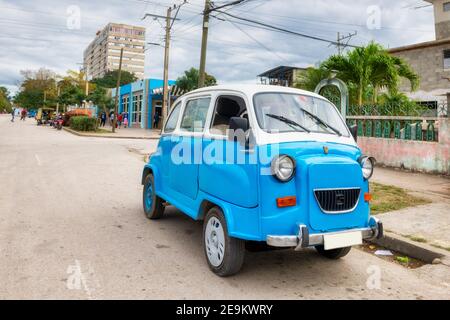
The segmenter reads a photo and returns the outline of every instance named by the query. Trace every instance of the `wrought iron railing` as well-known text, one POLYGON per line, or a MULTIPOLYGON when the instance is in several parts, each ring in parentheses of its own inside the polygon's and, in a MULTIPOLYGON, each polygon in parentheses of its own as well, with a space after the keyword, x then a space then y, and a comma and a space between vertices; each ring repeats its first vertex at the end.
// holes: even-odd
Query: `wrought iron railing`
POLYGON ((438 136, 439 122, 439 117, 425 117, 403 116, 347 116, 347 124, 350 126, 358 125, 358 136, 392 139, 397 139, 421 141, 438 142, 439 138, 438 136))
POLYGON ((349 106, 347 114, 351 116, 394 116, 431 117, 448 117, 450 109, 448 103, 444 102, 438 103, 437 102, 432 104, 404 103, 394 103, 375 105, 349 106))

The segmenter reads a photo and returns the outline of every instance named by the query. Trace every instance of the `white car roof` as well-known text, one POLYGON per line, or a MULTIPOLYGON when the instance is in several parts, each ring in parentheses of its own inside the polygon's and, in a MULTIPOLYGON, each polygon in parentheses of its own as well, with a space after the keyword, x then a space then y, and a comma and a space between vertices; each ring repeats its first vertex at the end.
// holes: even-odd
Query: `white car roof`
POLYGON ((272 92, 288 93, 299 94, 319 98, 329 101, 322 96, 315 93, 299 89, 287 87, 270 85, 254 84, 230 84, 226 85, 222 85, 207 87, 195 90, 190 92, 185 95, 187 96, 193 94, 204 93, 218 91, 235 91, 243 93, 249 96, 252 96, 257 93, 272 92))

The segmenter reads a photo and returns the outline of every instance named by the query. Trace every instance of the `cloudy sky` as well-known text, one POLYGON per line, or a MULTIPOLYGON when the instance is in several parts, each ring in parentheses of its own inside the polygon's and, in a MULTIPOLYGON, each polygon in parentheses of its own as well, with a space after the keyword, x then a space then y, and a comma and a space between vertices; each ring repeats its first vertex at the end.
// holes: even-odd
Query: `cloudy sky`
MULTIPOLYGON (((96 32, 110 22, 124 23, 147 27, 147 42, 163 43, 162 21, 142 20, 144 13, 165 14, 168 5, 182 2, 182 0, 57 0, 24 0, 14 1, 0 0, 0 86, 5 86, 14 92, 21 80, 20 70, 45 67, 62 74, 68 69, 78 69, 83 59, 83 51, 93 38, 96 32), (76 15, 79 9, 80 16, 78 29, 76 15)), ((229 10, 230 14, 263 22, 300 33, 335 41, 338 32, 346 34, 358 31, 358 35, 349 42, 353 45, 362 45, 374 39, 387 47, 395 47, 434 39, 434 21, 432 8, 427 2, 416 0, 395 1, 379 0, 249 0, 229 10)), ((207 64, 207 71, 215 76, 221 83, 234 82, 256 82, 258 74, 279 65, 308 66, 316 64, 338 50, 327 43, 263 29, 242 23, 223 21, 224 15, 211 19, 207 64)), ((193 66, 198 67, 201 41, 201 16, 204 0, 188 0, 181 10, 173 29, 171 52, 170 77, 175 79, 187 69, 193 66)), ((147 52, 145 73, 147 77, 162 78, 163 49, 153 45, 147 52)), ((230 1, 215 1, 217 6, 230 1)))

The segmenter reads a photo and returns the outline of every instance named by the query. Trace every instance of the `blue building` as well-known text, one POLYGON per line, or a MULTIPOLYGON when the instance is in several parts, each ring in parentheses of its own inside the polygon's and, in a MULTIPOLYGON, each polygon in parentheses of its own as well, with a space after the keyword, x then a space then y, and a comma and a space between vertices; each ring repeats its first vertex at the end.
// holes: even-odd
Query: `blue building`
MULTIPOLYGON (((120 88, 119 113, 128 113, 129 127, 148 129, 152 129, 154 116, 157 111, 161 116, 162 112, 162 106, 163 100, 162 89, 164 86, 163 80, 155 79, 146 79, 125 85, 120 88)), ((178 97, 171 94, 170 104, 178 97)), ((169 81, 169 86, 174 87, 176 81, 169 81)), ((116 90, 112 89, 112 97, 115 98, 116 94, 116 90)), ((160 121, 158 129, 161 129, 162 125, 162 121, 160 121)))

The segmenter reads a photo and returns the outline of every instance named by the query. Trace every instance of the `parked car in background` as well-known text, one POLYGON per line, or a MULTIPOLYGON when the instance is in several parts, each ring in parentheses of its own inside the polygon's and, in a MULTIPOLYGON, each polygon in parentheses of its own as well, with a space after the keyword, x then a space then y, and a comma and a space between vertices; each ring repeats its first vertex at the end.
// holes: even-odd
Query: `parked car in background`
POLYGON ((34 109, 30 109, 28 112, 28 118, 35 118, 37 113, 38 112, 34 109))
POLYGON ((239 272, 243 264, 246 242, 264 243, 270 246, 300 249, 314 247, 322 255, 331 259, 338 259, 348 254, 352 246, 359 245, 366 239, 381 237, 383 233, 382 223, 370 215, 370 199, 369 181, 374 169, 374 159, 363 155, 356 143, 357 128, 348 128, 337 108, 322 96, 296 89, 273 86, 251 86, 237 85, 205 88, 194 91, 178 99, 174 105, 165 124, 158 148, 144 168, 142 178, 144 212, 150 220, 163 218, 165 206, 170 203, 195 220, 203 220, 203 245, 207 262, 211 270, 219 276, 229 276, 239 272))

